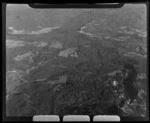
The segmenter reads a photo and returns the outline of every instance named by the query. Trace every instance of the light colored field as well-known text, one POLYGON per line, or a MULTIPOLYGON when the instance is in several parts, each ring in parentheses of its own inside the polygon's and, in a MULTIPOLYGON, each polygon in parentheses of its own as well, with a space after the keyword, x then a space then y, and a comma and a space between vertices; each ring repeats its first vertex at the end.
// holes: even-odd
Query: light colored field
POLYGON ((54 42, 48 47, 51 48, 55 48, 59 49, 63 48, 63 44, 61 42, 57 41, 55 42, 54 42))
POLYGON ((59 27, 58 25, 57 27, 45 28, 40 30, 34 31, 28 32, 30 31, 20 30, 16 30, 12 27, 9 27, 10 31, 11 30, 10 34, 33 34, 37 35, 51 32, 52 30, 60 28, 59 27))
POLYGON ((44 47, 48 45, 47 42, 37 41, 36 41, 32 43, 33 46, 40 47, 44 47))
POLYGON ((16 40, 6 39, 6 47, 9 48, 14 48, 22 46, 25 46, 25 42, 20 40, 16 40))
POLYGON ((32 56, 35 55, 31 52, 33 51, 29 51, 26 53, 21 55, 17 55, 14 59, 17 61, 28 60, 32 63, 33 61, 32 56))
POLYGON ((130 52, 122 55, 126 56, 135 57, 136 56, 146 58, 148 56, 146 55, 142 55, 134 52, 130 52))
POLYGON ((72 57, 78 57, 77 53, 75 52, 76 50, 76 48, 68 48, 68 49, 61 51, 60 52, 58 55, 59 56, 68 57, 70 55, 72 57))

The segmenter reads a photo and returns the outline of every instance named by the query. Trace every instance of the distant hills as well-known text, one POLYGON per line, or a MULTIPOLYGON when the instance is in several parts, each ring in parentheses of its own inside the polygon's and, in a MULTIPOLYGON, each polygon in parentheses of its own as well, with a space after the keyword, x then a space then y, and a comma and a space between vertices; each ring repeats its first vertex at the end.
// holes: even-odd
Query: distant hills
MULTIPOLYGON (((146 28, 145 22, 141 23, 145 19, 146 15, 145 6, 143 5, 144 6, 135 5, 132 8, 133 5, 126 5, 118 11, 118 9, 113 9, 109 10, 105 9, 98 11, 96 10, 98 9, 61 9, 61 12, 60 9, 34 9, 30 7, 26 4, 22 4, 22 5, 17 4, 15 5, 7 6, 6 15, 6 28, 13 27, 17 30, 22 30, 33 31, 37 30, 41 28, 45 28, 58 26, 62 26, 62 29, 69 29, 78 28, 89 22, 94 21, 98 24, 102 19, 106 19, 103 21, 108 24, 111 28, 114 27, 113 29, 115 29, 118 24, 124 26, 128 25, 129 26, 134 26, 135 28, 142 29, 146 28)), ((102 28, 105 28, 105 26, 101 24, 102 28)))
POLYGON ((18 5, 7 6, 6 17, 6 28, 13 27, 18 30, 23 30, 33 31, 38 29, 41 28, 53 27, 62 25, 66 20, 73 17, 77 15, 83 11, 85 10, 79 10, 65 9, 61 9, 61 11, 58 9, 35 9, 31 8, 27 5, 20 5, 16 4, 18 5))

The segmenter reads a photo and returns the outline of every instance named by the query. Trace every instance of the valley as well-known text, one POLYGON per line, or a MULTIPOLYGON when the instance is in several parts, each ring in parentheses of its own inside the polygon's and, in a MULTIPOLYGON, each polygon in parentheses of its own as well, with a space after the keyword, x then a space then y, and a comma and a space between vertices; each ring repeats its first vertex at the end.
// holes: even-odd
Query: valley
POLYGON ((42 10, 29 8, 25 8, 20 11, 8 9, 6 26, 7 30, 6 35, 6 62, 7 68, 6 72, 7 112, 7 116, 27 116, 53 114, 58 114, 61 116, 69 114, 87 114, 93 116, 97 114, 109 114, 108 109, 112 106, 117 106, 117 110, 121 116, 135 116, 146 117, 146 110, 141 106, 145 105, 147 95, 146 91, 147 71, 147 48, 146 17, 145 7, 136 5, 134 9, 131 7, 135 6, 130 4, 124 6, 120 11, 116 9, 106 9, 102 10, 90 9, 74 9, 42 10), (135 83, 135 88, 138 88, 139 94, 143 96, 137 96, 134 103, 129 104, 123 89, 123 81, 126 77, 125 73, 123 72, 126 64, 132 64, 138 73, 135 83), (123 105, 121 105, 121 101, 124 101, 123 105), (140 107, 136 108, 137 104, 140 107))

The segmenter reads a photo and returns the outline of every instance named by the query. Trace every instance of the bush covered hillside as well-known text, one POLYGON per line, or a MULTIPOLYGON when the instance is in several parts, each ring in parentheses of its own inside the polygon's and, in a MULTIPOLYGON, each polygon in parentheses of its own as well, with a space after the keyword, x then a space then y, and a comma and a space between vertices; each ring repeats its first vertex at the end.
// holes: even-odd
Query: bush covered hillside
POLYGON ((146 18, 146 6, 143 4, 125 4, 122 8, 114 9, 35 9, 31 8, 27 5, 17 5, 7 6, 6 21, 6 103, 6 110, 7 116, 22 116, 45 115, 56 114, 62 116, 72 114, 86 114, 92 116, 100 114, 112 114, 122 116, 145 117, 147 109, 147 88, 146 84, 147 80, 147 41, 146 18))

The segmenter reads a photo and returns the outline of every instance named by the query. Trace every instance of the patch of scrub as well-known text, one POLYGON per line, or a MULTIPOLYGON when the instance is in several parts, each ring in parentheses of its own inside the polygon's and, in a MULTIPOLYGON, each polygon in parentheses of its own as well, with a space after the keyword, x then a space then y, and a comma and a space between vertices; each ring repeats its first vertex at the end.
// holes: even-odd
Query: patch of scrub
POLYGON ((124 26, 120 26, 119 29, 121 29, 117 32, 120 33, 131 34, 135 34, 135 33, 131 28, 124 26))
POLYGON ((75 52, 73 53, 71 53, 70 56, 73 57, 78 57, 77 53, 75 52))
POLYGON ((145 73, 141 73, 139 74, 138 74, 137 78, 140 79, 146 79, 147 78, 145 73))
POLYGON ((59 49, 63 48, 63 44, 61 42, 55 41, 57 42, 53 42, 49 47, 50 48, 55 48, 59 49))
MULTIPOLYGON (((17 93, 18 91, 17 87, 21 84, 23 83, 21 82, 27 82, 23 79, 24 73, 25 72, 18 70, 14 70, 12 71, 8 71, 6 74, 6 90, 7 94, 12 93, 17 93)), ((8 97, 10 95, 7 95, 7 99, 8 97)))
POLYGON ((91 47, 87 44, 83 46, 87 48, 89 47, 91 47))
POLYGON ((33 63, 33 59, 31 58, 35 55, 31 52, 33 51, 28 51, 27 53, 20 55, 16 56, 14 59, 17 61, 27 60, 31 63, 33 63))
POLYGON ((117 41, 127 41, 127 39, 131 38, 129 37, 120 37, 116 38, 117 37, 113 38, 117 41))
POLYGON ((103 38, 107 39, 110 39, 112 37, 107 36, 103 38))
POLYGON ((20 40, 16 40, 6 39, 6 47, 9 48, 14 48, 22 46, 25 46, 25 42, 20 40))
POLYGON ((58 56, 67 57, 69 56, 74 57, 78 57, 77 53, 75 52, 76 50, 76 48, 68 48, 68 49, 61 51, 60 52, 58 55, 58 56))
POLYGON ((44 27, 40 26, 37 26, 37 28, 42 29, 44 27))
POLYGON ((119 29, 123 30, 127 28, 126 26, 120 26, 119 29))
POLYGON ((49 60, 47 61, 43 61, 39 63, 38 64, 38 65, 32 67, 26 70, 26 74, 29 74, 30 71, 34 69, 38 69, 37 68, 44 65, 49 62, 49 60))
POLYGON ((144 38, 147 37, 147 32, 145 31, 132 28, 133 31, 139 34, 137 35, 144 38))
POLYGON ((148 37, 147 36, 146 32, 142 32, 144 33, 140 33, 137 35, 144 38, 148 37))
POLYGON ((6 77, 6 83, 9 82, 22 78, 22 74, 18 71, 16 70, 12 70, 14 71, 8 71, 6 77))
POLYGON ((112 72, 110 72, 109 71, 108 76, 116 76, 117 73, 121 73, 121 70, 116 70, 112 72))
POLYGON ((34 42, 30 44, 34 45, 32 46, 40 47, 44 47, 48 45, 47 42, 37 41, 34 42))

